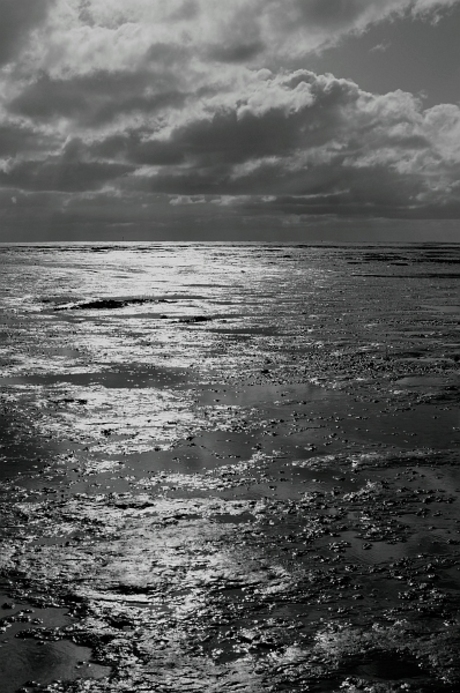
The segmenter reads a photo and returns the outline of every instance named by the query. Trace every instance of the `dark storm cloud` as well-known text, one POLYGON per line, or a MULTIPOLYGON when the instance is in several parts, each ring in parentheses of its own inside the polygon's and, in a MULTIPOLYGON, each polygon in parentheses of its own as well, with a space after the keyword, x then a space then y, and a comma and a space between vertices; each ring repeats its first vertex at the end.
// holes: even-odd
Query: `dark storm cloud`
POLYGON ((415 175, 408 176, 396 173, 381 165, 373 165, 357 168, 344 162, 344 157, 338 156, 328 163, 289 172, 281 163, 268 162, 247 175, 232 180, 225 168, 203 169, 192 177, 181 172, 174 174, 165 172, 144 181, 146 190, 188 196, 209 194, 251 197, 259 204, 258 199, 269 198, 263 205, 266 211, 271 209, 279 211, 309 214, 345 213, 385 216, 408 207, 422 207, 421 203, 416 203, 416 196, 425 190, 422 177, 415 175))
POLYGON ((29 32, 42 22, 46 17, 49 10, 54 4, 54 0, 0 0, 0 66, 6 64, 16 56, 27 39, 29 32))
POLYGON ((358 92, 356 85, 349 82, 329 81, 326 86, 321 86, 313 73, 304 71, 282 78, 270 92, 270 87, 260 92, 260 99, 252 104, 250 97, 240 98, 240 103, 232 107, 219 108, 215 113, 191 120, 186 124, 173 129, 168 138, 160 139, 149 138, 147 133, 132 132, 110 137, 92 148, 97 155, 116 157, 123 153, 129 161, 154 165, 187 162, 193 166, 193 175, 198 169, 216 166, 227 166, 272 156, 286 157, 300 148, 317 147, 329 141, 339 133, 341 115, 340 110, 356 99, 358 92))
POLYGON ((140 165, 163 166, 178 164, 182 163, 185 159, 185 155, 182 149, 168 141, 154 140, 148 139, 148 133, 134 131, 110 136, 102 141, 92 144, 90 148, 91 153, 97 158, 123 160, 140 165))
POLYGON ((350 188, 351 181, 356 188, 355 203, 373 204, 373 198, 379 195, 391 200, 409 203, 410 197, 423 189, 419 174, 414 170, 398 173, 397 166, 405 151, 410 160, 431 147, 427 135, 417 131, 417 113, 410 110, 416 106, 403 95, 388 102, 375 100, 371 95, 363 94, 353 82, 318 77, 305 70, 264 85, 255 100, 249 97, 237 106, 220 111, 210 118, 201 118, 173 130, 167 140, 142 142, 132 134, 127 138, 113 139, 99 145, 98 153, 110 151, 110 145, 122 148, 128 160, 163 166, 143 181, 147 189, 181 195, 206 194, 299 194, 334 193, 339 189, 350 188))
POLYGON ((183 0, 170 16, 172 21, 190 20, 196 17, 199 13, 199 4, 197 0, 183 0))
MULTIPOLYGON (((397 174, 380 165, 358 168, 348 166, 338 159, 327 165, 319 166, 309 173, 305 172, 303 176, 292 176, 287 185, 293 192, 289 195, 270 196, 264 200, 262 196, 255 200, 257 205, 286 214, 332 214, 362 216, 397 216, 408 207, 408 200, 414 200, 421 188, 421 180, 415 176, 409 177, 397 174)), ((421 204, 410 206, 421 208, 421 204)))
POLYGON ((143 61, 146 68, 153 68, 153 72, 149 73, 150 81, 153 85, 159 79, 163 79, 165 83, 175 84, 180 83, 180 76, 179 71, 195 56, 190 47, 161 42, 156 42, 147 49, 143 61))
MULTIPOLYGON (((443 161, 442 147, 447 151, 447 142, 436 142, 441 126, 454 133, 460 120, 459 109, 433 109, 425 114, 420 103, 410 95, 398 92, 382 97, 363 92, 350 80, 338 80, 331 75, 319 76, 305 70, 279 75, 263 72, 251 81, 235 100, 215 93, 200 98, 205 107, 191 112, 185 123, 166 127, 158 130, 142 127, 89 140, 84 138, 69 140, 60 157, 51 157, 44 162, 20 161, 8 165, 0 180, 4 184, 25 189, 73 191, 93 190, 112 180, 124 190, 187 196, 198 195, 267 195, 290 200, 285 210, 289 214, 295 196, 304 196, 301 213, 341 213, 391 215, 404 208, 417 208, 442 197, 436 189, 443 178, 450 179, 457 174, 456 163, 443 161)), ((100 80, 102 97, 115 91, 118 75, 105 87, 99 74, 74 82, 90 85, 91 96, 96 97, 100 80)), ((72 90, 63 91, 70 99, 61 103, 60 114, 73 112, 77 122, 82 123, 84 116, 73 105, 72 90)), ((37 102, 44 107, 53 99, 44 98, 37 102)), ((280 212, 284 203, 270 206, 280 212)))
POLYGON ((243 162, 251 159, 280 154, 284 155, 295 149, 299 145, 300 135, 295 122, 299 117, 288 118, 280 109, 272 109, 261 117, 249 112, 238 117, 236 110, 215 114, 211 120, 203 119, 176 130, 171 137, 170 146, 173 151, 179 152, 199 168, 214 165, 224 164, 228 165, 243 162))
POLYGON ((6 123, 0 126, 0 157, 14 157, 24 152, 37 152, 48 151, 56 146, 58 140, 50 134, 46 135, 25 125, 16 123, 6 123))
POLYGON ((99 189, 106 183, 126 174, 132 171, 132 167, 121 164, 114 164, 106 162, 90 162, 66 160, 65 157, 60 159, 53 159, 46 161, 22 161, 5 170, 0 170, 0 185, 10 188, 17 188, 21 190, 36 191, 52 191, 81 192, 99 189))
POLYGON ((26 116, 32 120, 50 121, 58 117, 63 117, 78 121, 82 125, 91 126, 104 124, 121 115, 135 111, 150 113, 168 107, 180 107, 184 102, 186 95, 174 90, 170 81, 162 76, 156 79, 149 73, 132 74, 121 72, 99 71, 93 74, 75 77, 71 79, 52 79, 48 74, 42 74, 18 96, 9 103, 9 112, 19 115, 26 116), (155 84, 155 90, 150 89, 151 83, 155 84))
POLYGON ((207 54, 209 58, 220 62, 237 63, 241 63, 250 60, 259 54, 263 49, 263 44, 259 41, 254 41, 249 43, 239 43, 225 46, 213 46, 208 49, 207 54))

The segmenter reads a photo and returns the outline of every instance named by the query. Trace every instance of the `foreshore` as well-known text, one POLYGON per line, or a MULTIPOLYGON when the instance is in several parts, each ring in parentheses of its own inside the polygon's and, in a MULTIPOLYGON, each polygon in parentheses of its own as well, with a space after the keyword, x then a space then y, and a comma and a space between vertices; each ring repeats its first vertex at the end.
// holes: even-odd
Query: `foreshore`
MULTIPOLYGON (((432 326, 407 325, 411 296, 403 312, 393 304, 379 324, 350 312, 350 333, 338 335, 335 319, 345 320, 339 304, 326 306, 319 320, 309 307, 310 331, 302 342, 295 333, 296 315, 282 325, 272 304, 265 323, 235 324, 227 315, 204 321, 198 311, 171 316, 171 306, 156 320, 192 345, 187 361, 128 362, 101 365, 87 359, 85 368, 47 373, 35 366, 18 374, 12 367, 2 378, 2 455, 0 589, 0 676, 3 693, 47 691, 55 693, 224 692, 258 693, 286 691, 393 693, 400 691, 453 693, 459 687, 460 498, 457 313, 427 314, 432 326), (206 354, 205 365, 193 360, 197 353, 206 354)), ((51 326, 58 320, 79 330, 80 313, 89 315, 101 345, 107 332, 118 337, 112 313, 130 307, 106 304, 93 319, 94 307, 49 312, 51 326)), ((357 288, 343 281, 333 296, 344 307, 357 288)), ((81 358, 70 351, 65 359, 81 358)))

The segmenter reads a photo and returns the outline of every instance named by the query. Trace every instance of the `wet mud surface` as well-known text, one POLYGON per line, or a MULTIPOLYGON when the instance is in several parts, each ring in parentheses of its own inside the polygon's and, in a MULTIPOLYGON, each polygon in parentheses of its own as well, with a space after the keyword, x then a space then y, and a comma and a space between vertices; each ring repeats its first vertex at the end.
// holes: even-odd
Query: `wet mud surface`
POLYGON ((2 321, 0 328, 0 689, 3 693, 121 693, 191 691, 372 693, 457 691, 460 684, 460 564, 459 371, 460 351, 458 285, 453 266, 460 262, 458 246, 377 247, 159 246, 0 248, 0 298, 2 321))

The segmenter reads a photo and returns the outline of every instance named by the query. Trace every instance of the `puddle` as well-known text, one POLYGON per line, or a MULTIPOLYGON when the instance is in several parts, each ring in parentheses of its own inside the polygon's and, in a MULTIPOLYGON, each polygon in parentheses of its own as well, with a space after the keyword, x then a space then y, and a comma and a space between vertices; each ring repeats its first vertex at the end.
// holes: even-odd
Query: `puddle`
POLYGON ((314 384, 304 383, 297 385, 259 384, 248 385, 241 387, 225 387, 213 390, 208 388, 197 390, 197 400, 200 405, 214 404, 238 406, 244 408, 269 404, 288 405, 293 400, 300 404, 334 399, 340 397, 341 393, 336 393, 314 384))
POLYGON ((459 431, 455 429, 459 422, 459 413, 453 408, 446 410, 423 404, 403 410, 382 412, 382 407, 371 404, 359 407, 360 411, 355 409, 354 414, 363 414, 366 418, 359 420, 346 419, 341 423, 345 436, 350 439, 388 444, 404 448, 417 446, 442 450, 457 445, 460 440, 459 431))
POLYGON ((415 376, 413 377, 410 376, 403 378, 396 381, 395 385, 399 386, 418 387, 448 387, 453 384, 451 378, 431 376, 415 376))
POLYGON ((15 693, 19 687, 32 681, 42 684, 48 684, 59 679, 70 681, 80 678, 87 679, 102 678, 110 675, 110 668, 99 665, 91 661, 92 654, 90 648, 79 646, 67 640, 48 640, 40 638, 40 630, 45 629, 57 629, 74 623, 64 608, 39 608, 10 598, 5 594, 0 594, 0 690, 4 693, 15 693), (34 632, 38 638, 33 638, 34 632))
POLYGON ((29 476, 43 468, 48 460, 59 453, 61 441, 56 441, 41 435, 34 425, 33 412, 26 409, 22 410, 12 406, 0 411, 0 480, 11 478, 21 474, 29 476))
POLYGON ((449 315, 455 315, 460 313, 460 305, 424 305, 421 307, 437 313, 441 313, 449 315))
POLYGON ((266 336, 270 337, 279 334, 279 329, 272 328, 258 328, 256 327, 252 328, 248 327, 234 328, 228 327, 226 328, 216 327, 214 328, 208 328, 207 332, 218 334, 224 334, 230 336, 241 337, 255 335, 262 336, 266 336))
POLYGON ((19 687, 33 681, 45 685, 57 680, 73 681, 79 678, 88 679, 99 679, 110 675, 110 669, 91 662, 91 649, 78 646, 68 641, 44 642, 31 639, 24 640, 16 638, 13 642, 3 642, 0 638, 0 677, 2 693, 16 693, 19 687))
MULTIPOLYGON (((422 678, 426 676, 415 662, 407 658, 403 658, 398 652, 376 652, 367 654, 364 661, 351 668, 352 674, 369 679, 392 680, 413 679, 422 678)), ((347 673, 351 670, 347 668, 347 673)))
POLYGON ((340 537, 340 541, 347 541, 349 545, 346 550, 346 555, 352 560, 357 561, 363 564, 382 564, 397 561, 405 558, 410 555, 415 556, 422 550, 421 542, 411 544, 402 540, 391 543, 380 541, 371 541, 357 537, 355 532, 343 532, 340 537))
POLYGON ((7 630, 8 634, 15 633, 30 627, 34 620, 38 618, 41 627, 59 627, 69 625, 72 621, 68 614, 67 609, 61 608, 40 608, 9 598, 5 593, 0 593, 0 625, 7 626, 7 630))
POLYGON ((209 519, 215 522, 225 524, 244 524, 250 522, 254 522, 255 518, 253 514, 246 512, 242 512, 244 513, 238 514, 225 513, 221 514, 211 515, 209 519))
POLYGON ((64 383, 82 387, 99 386, 110 389, 145 388, 155 388, 173 386, 185 381, 187 376, 181 369, 164 367, 145 367, 124 369, 120 368, 115 371, 104 371, 84 373, 65 373, 53 375, 45 374, 35 374, 20 376, 0 377, 0 385, 7 386, 24 386, 31 385, 47 387, 64 383))

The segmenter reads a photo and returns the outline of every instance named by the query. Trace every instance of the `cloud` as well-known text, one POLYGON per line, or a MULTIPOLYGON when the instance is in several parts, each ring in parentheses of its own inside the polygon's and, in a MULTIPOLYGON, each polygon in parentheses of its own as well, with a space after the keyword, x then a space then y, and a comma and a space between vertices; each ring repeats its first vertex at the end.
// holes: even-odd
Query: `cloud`
POLYGON ((69 79, 52 79, 48 74, 40 74, 37 79, 24 89, 20 95, 10 101, 8 110, 16 115, 24 116, 36 121, 51 121, 57 118, 64 118, 77 123, 82 126, 98 126, 131 113, 146 113, 151 114, 167 107, 180 107, 187 96, 174 88, 173 80, 169 81, 162 78, 156 80, 156 85, 152 88, 152 75, 147 73, 104 72, 96 71, 90 75, 80 76, 69 79))
MULTIPOLYGON (((124 182, 145 191, 182 195, 272 196, 320 213, 328 211, 394 215, 430 203, 444 204, 453 191, 460 172, 460 109, 452 104, 424 110, 420 101, 408 93, 397 91, 380 97, 363 91, 353 82, 303 71, 296 72, 263 80, 259 90, 254 88, 232 108, 227 105, 207 114, 171 130, 168 137, 157 142, 161 147, 164 164, 159 167, 153 140, 145 143, 153 154, 150 166, 124 182)), ((124 151, 133 161, 132 148, 126 146, 124 151)), ((142 151, 142 144, 138 139, 136 156, 142 151)))
POLYGON ((47 191, 80 192, 101 189, 103 185, 133 171, 133 166, 101 161, 85 161, 69 155, 65 152, 60 156, 49 157, 44 160, 10 159, 4 167, 0 169, 0 185, 25 191, 47 191))
POLYGON ((2 124, 0 122, 0 157, 15 157, 20 156, 24 153, 31 153, 40 154, 47 151, 51 151, 59 144, 59 140, 52 134, 41 129, 32 127, 28 124, 5 118, 2 124))
POLYGON ((370 49, 370 52, 379 52, 383 53, 387 52, 390 47, 391 49, 391 42, 387 41, 377 44, 370 49))
POLYGON ((170 198, 169 203, 170 205, 175 206, 193 205, 200 204, 206 204, 206 199, 202 196, 188 196, 181 195, 170 198))
POLYGON ((40 25, 46 18, 48 12, 54 4, 52 0, 0 0, 0 66, 8 63, 17 55, 24 46, 32 30, 40 25))
POLYGON ((115 132, 94 129, 93 125, 78 137, 68 138, 59 151, 49 154, 26 152, 9 158, 0 177, 1 184, 26 190, 82 191, 103 189, 108 183, 128 196, 133 193, 170 195, 170 206, 203 204, 210 195, 214 206, 247 205, 248 198, 276 211, 302 208, 302 214, 369 214, 393 216, 430 205, 444 208, 449 197, 459 195, 456 185, 460 172, 460 108, 454 105, 442 105, 425 110, 421 101, 409 93, 397 91, 384 95, 376 95, 363 91, 352 81, 302 70, 274 74, 267 71, 246 70, 237 83, 230 83, 219 93, 203 94, 175 116, 166 102, 158 108, 160 116, 152 127, 142 118, 138 127, 120 128, 115 132))
POLYGON ((411 6, 411 11, 414 16, 430 16, 436 20, 437 20, 442 12, 454 7, 457 3, 457 0, 415 0, 411 6))
MULTIPOLYGON (((5 16, 0 35, 0 186, 8 190, 9 209, 12 195, 20 201, 23 194, 67 196, 80 201, 88 195, 82 208, 91 214, 118 199, 122 223, 147 222, 142 209, 160 209, 165 225, 168 214, 197 218, 254 219, 255 215, 294 219, 332 215, 400 217, 436 214, 450 216, 458 209, 460 166, 460 107, 446 104, 427 109, 413 94, 397 90, 381 95, 366 92, 351 80, 298 68, 309 55, 368 29, 376 23, 410 17, 432 21, 459 4, 460 0, 238 0, 226 4, 213 0, 27 0, 0 1, 5 16)), ((387 50, 387 42, 373 49, 387 50)), ((106 209, 108 222, 116 223, 106 209)))
POLYGON ((207 0, 133 0, 128 3, 123 0, 1 0, 6 12, 2 50, 8 58, 32 28, 48 17, 40 38, 35 43, 30 69, 44 71, 56 79, 97 71, 132 72, 144 68, 152 54, 170 60, 174 51, 182 51, 182 56, 188 55, 188 62, 182 64, 188 74, 213 62, 233 64, 245 63, 255 67, 279 65, 281 61, 298 59, 336 43, 349 34, 365 32, 373 24, 404 15, 432 19, 458 4, 458 0, 326 0, 234 0, 230 3, 207 0))

